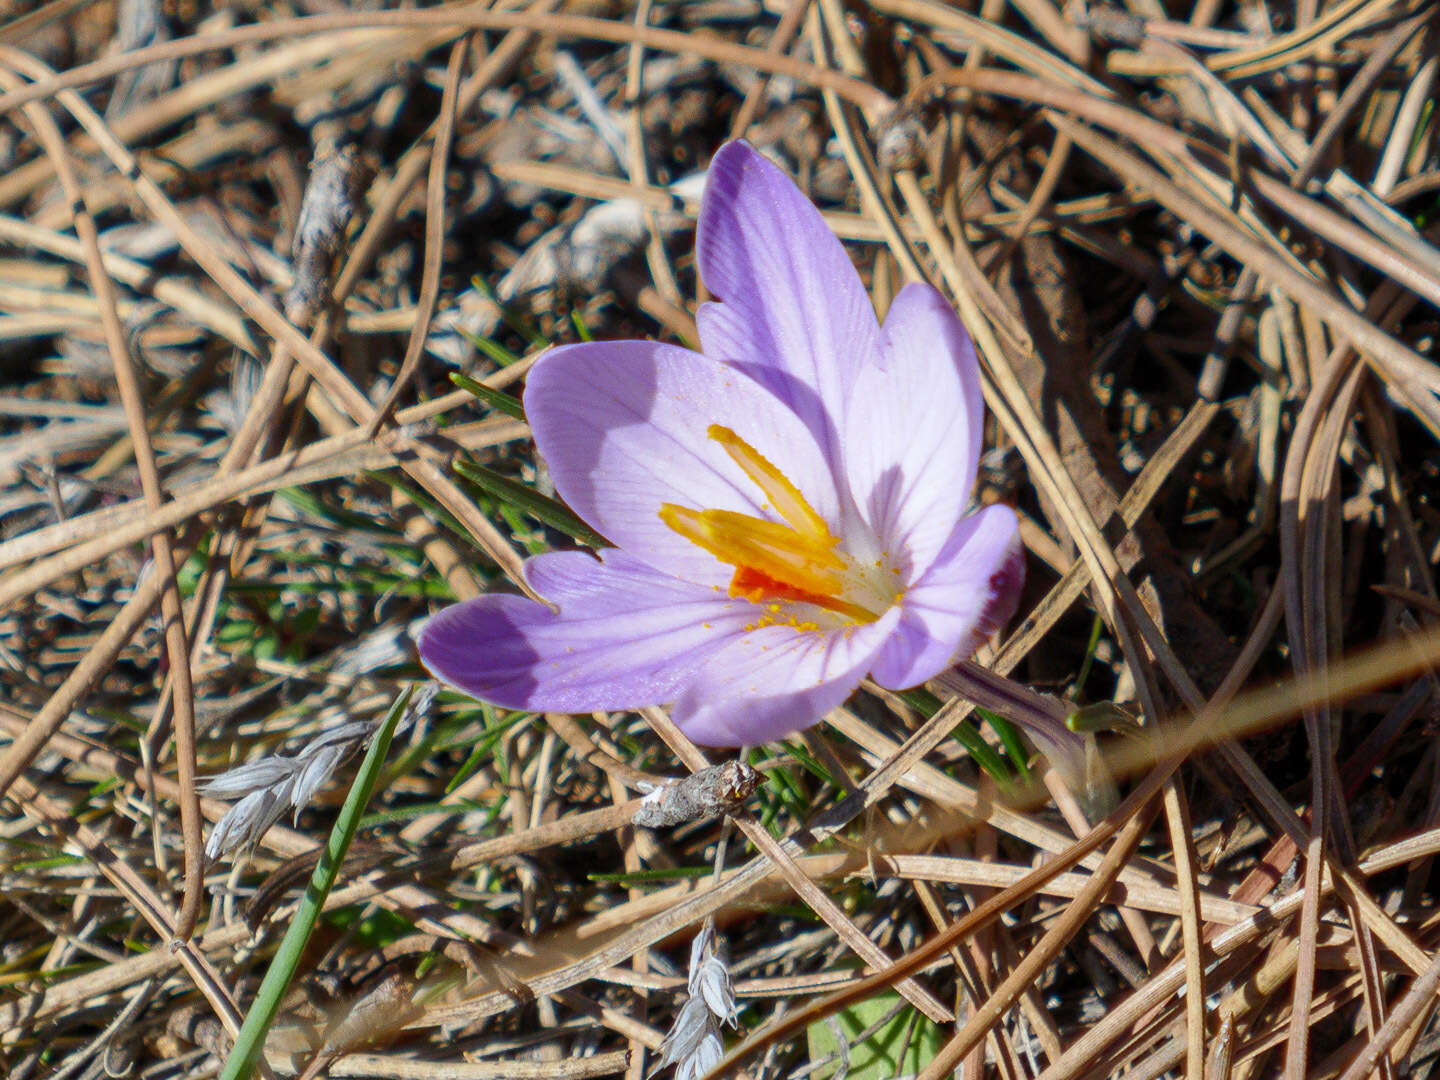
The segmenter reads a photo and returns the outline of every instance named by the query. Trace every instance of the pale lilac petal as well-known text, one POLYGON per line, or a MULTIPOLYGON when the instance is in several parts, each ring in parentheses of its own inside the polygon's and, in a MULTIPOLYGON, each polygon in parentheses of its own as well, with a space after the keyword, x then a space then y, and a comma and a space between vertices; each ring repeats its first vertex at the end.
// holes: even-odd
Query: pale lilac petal
POLYGON ((870 672, 877 683, 893 690, 925 683, 956 660, 965 657, 1014 614, 1023 580, 1024 562, 1015 512, 1004 505, 991 505, 963 520, 927 573, 904 593, 899 624, 880 652, 870 672))
MULTIPOLYGON (((605 548, 595 555, 582 551, 554 552, 530 558, 524 564, 525 582, 540 596, 561 610, 562 614, 605 613, 613 602, 631 603, 630 594, 643 598, 646 604, 687 603, 698 597, 706 600, 715 596, 714 590, 657 571, 644 561, 621 549, 605 548)), ((726 599, 726 607, 739 602, 726 599)))
POLYGON ((527 562, 527 579, 544 595, 558 602, 559 611, 518 596, 486 596, 450 607, 429 620, 419 634, 420 657, 431 672, 448 685, 480 699, 509 708, 559 712, 582 712, 640 707, 672 700, 728 639, 743 634, 743 624, 754 618, 754 605, 657 572, 644 563, 612 549, 603 552, 603 562, 581 551, 541 555, 527 562))
POLYGON ((856 373, 875 356, 879 329, 872 305, 845 250, 814 207, 782 171, 744 142, 731 142, 716 153, 709 170, 697 228, 697 255, 702 282, 721 303, 703 305, 697 318, 705 354, 741 366, 788 403, 825 447, 837 450, 843 411, 856 373))
POLYGON ((869 365, 858 375, 845 421, 846 474, 856 506, 880 539, 883 551, 909 581, 922 576, 960 522, 975 482, 981 447, 983 412, 978 365, 971 340, 945 299, 930 285, 917 283, 906 286, 894 299, 882 331, 881 363, 869 365))
POLYGON ((582 344, 555 349, 538 361, 528 378, 525 403, 538 449, 549 465, 557 491, 576 512, 611 542, 663 571, 706 585, 726 585, 733 569, 663 524, 657 514, 666 501, 694 509, 724 509, 768 517, 760 490, 706 432, 711 423, 729 427, 785 473, 823 518, 838 522, 837 480, 815 441, 782 402, 739 371, 692 352, 660 343, 630 341, 582 344))
POLYGON ((732 638, 711 657, 676 702, 671 716, 687 737, 704 746, 757 745, 779 739, 811 726, 848 697, 867 672, 877 652, 898 623, 899 609, 892 609, 874 623, 828 633, 798 632, 786 627, 770 627, 732 638))

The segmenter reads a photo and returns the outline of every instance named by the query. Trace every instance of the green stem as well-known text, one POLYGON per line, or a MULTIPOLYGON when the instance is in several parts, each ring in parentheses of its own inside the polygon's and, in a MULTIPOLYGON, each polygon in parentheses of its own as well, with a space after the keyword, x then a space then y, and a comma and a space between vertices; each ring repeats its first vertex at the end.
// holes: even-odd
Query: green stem
POLYGON ((337 819, 302 900, 269 967, 222 1070, 219 1080, 248 1080, 285 995, 370 798, 387 753, 396 724, 405 711, 414 689, 413 684, 402 693, 376 732, 364 760, 337 819))

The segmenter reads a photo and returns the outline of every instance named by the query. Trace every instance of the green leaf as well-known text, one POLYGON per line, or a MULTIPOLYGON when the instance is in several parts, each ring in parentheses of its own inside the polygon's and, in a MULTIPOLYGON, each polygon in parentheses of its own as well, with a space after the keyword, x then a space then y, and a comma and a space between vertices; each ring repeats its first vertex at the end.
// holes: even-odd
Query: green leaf
POLYGON ((251 1076, 271 1025, 285 995, 370 798, 387 753, 396 724, 404 713, 414 689, 413 684, 401 694, 372 738, 369 749, 337 819, 297 911, 268 968, 221 1073, 220 1080, 246 1080, 251 1076))
POLYGON ((559 531, 592 548, 610 547, 607 541, 560 503, 519 482, 464 458, 457 458, 453 467, 460 476, 485 493, 520 510, 544 524, 559 531))
POLYGON ((325 924, 340 930, 348 930, 354 943, 363 948, 376 949, 382 948, 401 938, 416 932, 417 925, 403 916, 384 909, 366 910, 363 906, 326 913, 323 917, 325 924))
POLYGON ((531 714, 519 711, 511 713, 502 721, 494 707, 482 701, 481 708, 487 724, 479 735, 473 738, 473 746, 469 755, 455 775, 446 785, 444 794, 449 795, 474 773, 484 763, 490 759, 496 743, 515 725, 530 718, 531 714))
POLYGON ((486 386, 482 383, 458 372, 452 372, 449 377, 454 385, 470 393, 486 405, 520 421, 526 420, 522 402, 513 395, 486 386))
POLYGON ((1105 624, 1102 618, 1097 614, 1093 619, 1088 645, 1078 674, 1074 682, 1075 692, 1077 698, 1082 695, 1097 653, 1098 647, 1105 624))
MULTIPOLYGON (((759 804, 757 816, 764 827, 774 835, 788 827, 787 820, 804 820, 812 808, 809 794, 797 781, 789 769, 774 768, 764 771, 764 781, 756 793, 759 804)), ((804 759, 793 741, 786 740, 780 744, 782 751, 795 759, 802 769, 806 767, 804 759)), ((767 755, 759 748, 754 748, 750 762, 752 766, 765 760, 767 755)))
POLYGON ((834 777, 826 766, 815 757, 806 746, 799 742, 798 738, 793 740, 786 740, 784 744, 785 751, 807 771, 821 781, 834 787, 843 789, 843 784, 834 777))
POLYGON ((1028 779, 1030 775, 1028 765, 1029 751, 1017 728, 1010 722, 997 714, 977 706, 976 710, 997 735, 1009 758, 1014 764, 1022 780, 1028 779))
POLYGON ((630 873, 587 873, 587 880, 596 883, 641 886, 648 884, 667 883, 677 880, 698 880, 714 874, 714 868, 709 866, 683 867, 660 868, 630 873))
MULTIPOLYGON (((891 1080, 896 1076, 919 1073, 940 1051, 944 1043, 942 1029, 902 1001, 898 994, 886 993, 861 1001, 826 1020, 809 1025, 806 1033, 812 1063, 838 1054, 841 1048, 834 1028, 838 1025, 848 1048, 849 1067, 844 1080, 891 1080)), ((810 1074, 815 1080, 826 1080, 839 1074, 844 1057, 836 1056, 835 1060, 810 1074)))
MULTIPOLYGON (((967 721, 960 721, 952 731, 953 737, 964 746, 979 766, 1000 785, 1007 786, 1012 783, 1013 777, 1003 758, 985 740, 976 727, 967 721)), ((928 719, 934 715, 944 705, 937 697, 922 688, 900 691, 898 696, 928 719)))
MULTIPOLYGON (((519 315, 514 308, 502 302, 488 283, 478 276, 474 276, 471 280, 472 286, 500 309, 501 318, 505 325, 526 339, 533 349, 543 347, 548 343, 538 330, 519 315)), ((467 334, 478 346, 480 341, 486 340, 467 334)))
POLYGON ((466 337, 493 362, 502 368, 518 362, 522 358, 492 339, 467 333, 466 337))

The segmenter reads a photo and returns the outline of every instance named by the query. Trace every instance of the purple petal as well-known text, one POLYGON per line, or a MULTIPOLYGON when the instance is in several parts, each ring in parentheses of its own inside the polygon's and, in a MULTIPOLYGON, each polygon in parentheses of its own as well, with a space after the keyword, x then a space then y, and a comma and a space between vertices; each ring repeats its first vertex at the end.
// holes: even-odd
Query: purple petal
POLYGON ((797 632, 787 627, 770 627, 731 639, 711 656, 675 704, 671 715, 685 735, 704 746, 760 745, 812 726, 848 697, 862 679, 880 647, 899 621, 899 609, 892 609, 874 623, 831 633, 797 632))
POLYGON ((1002 505, 991 505, 970 516, 960 524, 927 573, 904 594, 898 628, 883 647, 871 671, 876 682, 888 688, 901 689, 928 681, 955 660, 967 656, 987 637, 1001 627, 1014 614, 1024 577, 1024 559, 1014 510, 1002 505))
POLYGON ((855 503, 907 580, 915 580, 924 574, 960 521, 974 485, 980 456, 983 416, 978 365, 970 338, 943 297, 932 286, 917 283, 906 286, 895 298, 882 329, 881 363, 866 366, 857 378, 846 417, 846 474, 855 503))
POLYGON ((477 698, 509 708, 569 712, 633 708, 671 701, 728 639, 743 633, 743 624, 754 618, 754 605, 663 574, 615 549, 607 549, 600 560, 580 551, 542 555, 527 561, 526 576, 539 593, 559 602, 559 611, 518 596, 486 596, 450 607, 429 620, 419 634, 420 655, 427 668, 445 683, 477 698))
POLYGON ((773 395, 737 370, 687 350, 652 342, 632 341, 582 344, 555 349, 537 362, 528 379, 525 404, 538 449, 549 465, 558 492, 581 517, 615 544, 663 571, 709 586, 728 583, 732 569, 667 527, 657 515, 666 501, 694 509, 716 508, 773 518, 763 507, 761 491, 706 432, 711 423, 729 427, 785 473, 820 515, 833 524, 838 521, 836 478, 818 446, 793 413, 773 395))
POLYGON ((879 333, 873 307, 845 250, 814 207, 783 172, 744 142, 731 142, 716 153, 709 170, 697 228, 697 255, 703 284, 723 303, 702 305, 697 317, 705 354, 740 365, 789 404, 824 447, 838 448, 841 419, 856 372, 875 355, 879 333))

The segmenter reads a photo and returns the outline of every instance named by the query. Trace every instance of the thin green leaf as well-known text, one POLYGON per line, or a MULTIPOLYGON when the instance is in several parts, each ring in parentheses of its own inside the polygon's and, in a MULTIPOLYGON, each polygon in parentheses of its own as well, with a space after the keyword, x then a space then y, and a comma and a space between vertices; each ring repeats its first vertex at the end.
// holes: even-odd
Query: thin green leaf
POLYGON ((372 738, 370 747, 345 801, 297 911, 265 975, 221 1073, 220 1080, 244 1080, 250 1076, 285 995, 370 798, 389 747, 395 727, 405 710, 414 690, 413 684, 401 694, 372 738))
MULTIPOLYGON (((967 721, 962 721, 955 726, 952 733, 955 739, 961 743, 980 767, 999 784, 1009 787, 1013 782, 1013 777, 1004 760, 985 740, 976 727, 967 721)), ((922 688, 901 691, 898 696, 928 719, 940 710, 943 704, 937 697, 922 688)))
POLYGON ((1028 764, 1029 750, 1018 730, 1012 723, 995 713, 977 707, 976 710, 996 734, 1004 747, 1007 755, 1017 770, 1022 780, 1028 780, 1030 775, 1028 764))
POLYGON ((687 867, 659 868, 630 873, 612 872, 587 874, 587 879, 593 883, 604 884, 619 884, 629 886, 642 886, 646 884, 665 883, 677 880, 696 880, 705 878, 714 874, 714 868, 709 866, 687 867))
POLYGON ((1074 691, 1077 701, 1082 695, 1096 656, 1104 625, 1103 619, 1097 614, 1093 617, 1090 637, 1080 670, 1075 680, 1074 691))
POLYGON ((504 324, 528 340, 532 348, 542 347, 548 343, 538 329, 524 320, 509 306, 501 301, 486 281, 475 275, 471 280, 471 285, 500 309, 501 318, 504 324))
POLYGON ((607 541, 561 504, 525 485, 490 469, 463 458, 457 458, 453 467, 461 477, 485 493, 513 506, 544 524, 559 531, 592 548, 610 547, 607 541))
POLYGON ((962 744, 979 766, 983 769, 1000 785, 1008 788, 1013 782, 1013 778, 1003 759, 983 737, 977 728, 967 722, 963 722, 956 727, 952 735, 962 744))
POLYGON ((429 520, 443 526, 465 545, 474 545, 474 538, 463 525, 420 486, 408 483, 396 470, 378 470, 364 472, 367 477, 401 492, 425 512, 429 520))
POLYGON ((452 372, 449 377, 454 386, 470 393, 485 404, 517 420, 526 421, 522 402, 513 395, 486 386, 482 383, 459 372, 452 372))
POLYGON ((465 333, 466 338, 493 362, 503 368, 518 362, 521 358, 515 353, 489 338, 467 333, 465 333))
POLYGON ((834 787, 843 789, 843 785, 832 775, 829 769, 804 746, 795 741, 786 741, 784 745, 787 753, 804 768, 822 782, 829 784, 834 787))

